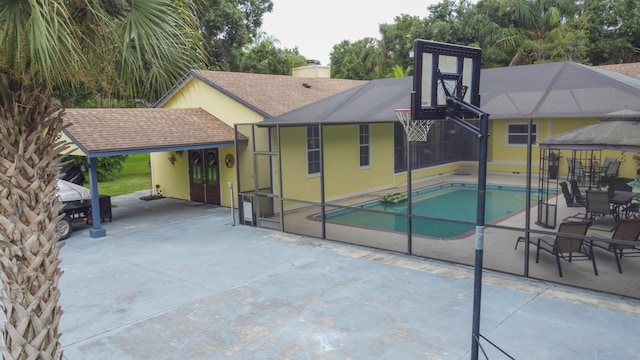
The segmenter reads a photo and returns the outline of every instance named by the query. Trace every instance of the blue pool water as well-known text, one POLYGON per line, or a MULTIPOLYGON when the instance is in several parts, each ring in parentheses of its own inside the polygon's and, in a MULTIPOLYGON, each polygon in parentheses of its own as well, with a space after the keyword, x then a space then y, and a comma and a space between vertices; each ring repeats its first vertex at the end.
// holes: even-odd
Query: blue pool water
MULTIPOLYGON (((413 192, 412 213, 416 215, 471 222, 475 224, 477 215, 477 184, 463 183, 444 183, 413 192)), ((351 209, 341 209, 327 213, 327 221, 337 223, 400 232, 407 232, 407 203, 391 204, 374 201, 357 206, 361 208, 397 213, 402 215, 376 213, 351 209)), ((525 208, 526 196, 526 188, 516 186, 487 185, 486 199, 485 222, 489 223, 525 208)), ((442 238, 451 238, 460 236, 475 229, 475 225, 470 225, 434 220, 414 218, 412 225, 414 233, 431 237, 442 238)), ((532 203, 537 200, 537 189, 533 189, 532 194, 532 203)), ((321 217, 317 214, 316 219, 321 217)))

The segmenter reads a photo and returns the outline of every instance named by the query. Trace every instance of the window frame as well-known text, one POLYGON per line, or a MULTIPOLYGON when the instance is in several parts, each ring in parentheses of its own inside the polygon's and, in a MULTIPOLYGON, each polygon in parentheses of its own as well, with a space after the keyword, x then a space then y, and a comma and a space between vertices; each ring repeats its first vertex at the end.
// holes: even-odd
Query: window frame
POLYGON ((320 152, 321 148, 320 143, 320 125, 308 125, 305 129, 305 133, 306 161, 306 168, 307 176, 319 176, 321 172, 320 167, 320 152), (317 166, 317 171, 312 172, 309 170, 315 170, 317 166), (317 155, 317 158, 316 158, 312 155, 317 155))
MULTIPOLYGON (((527 146, 527 133, 526 129, 529 123, 513 122, 514 123, 507 123, 506 125, 505 140, 506 146, 517 146, 515 147, 523 146, 527 146), (524 126, 524 132, 511 132, 511 126, 524 126), (512 142, 512 137, 524 137, 524 142, 512 142)), ((532 140, 532 144, 536 144, 538 140, 538 124, 534 122, 532 125, 532 132, 531 134, 533 138, 532 140)))
POLYGON ((359 169, 366 169, 371 167, 371 128, 370 124, 358 124, 358 154, 357 152, 359 169), (364 155, 366 158, 366 164, 363 165, 363 149, 366 149, 366 154, 364 155), (363 128, 367 130, 363 133, 363 128), (365 142, 362 141, 365 140, 365 142))

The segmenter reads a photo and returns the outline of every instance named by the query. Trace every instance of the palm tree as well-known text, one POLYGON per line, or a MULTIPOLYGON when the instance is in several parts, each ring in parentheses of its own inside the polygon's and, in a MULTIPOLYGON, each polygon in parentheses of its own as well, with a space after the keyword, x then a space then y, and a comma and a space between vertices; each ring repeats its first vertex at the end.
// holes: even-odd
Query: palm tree
POLYGON ((509 65, 516 65, 522 62, 525 53, 529 54, 530 61, 539 61, 546 58, 545 47, 545 39, 549 32, 562 25, 563 15, 560 9, 565 9, 564 0, 496 0, 500 16, 508 15, 511 19, 511 26, 503 27, 493 22, 486 24, 481 35, 484 39, 483 43, 494 50, 512 54, 509 65))
POLYGON ((63 127, 64 111, 56 107, 51 91, 78 85, 99 87, 110 94, 152 98, 165 90, 189 69, 201 63, 200 43, 190 1, 154 0, 77 0, 73 1, 45 0, 0 0, 0 172, 0 269, 2 310, 4 318, 2 353, 4 359, 53 359, 61 356, 60 334, 58 328, 62 312, 58 302, 60 295, 58 284, 61 274, 56 228, 61 204, 56 196, 56 180, 59 170, 62 151, 68 146, 59 138, 63 127))

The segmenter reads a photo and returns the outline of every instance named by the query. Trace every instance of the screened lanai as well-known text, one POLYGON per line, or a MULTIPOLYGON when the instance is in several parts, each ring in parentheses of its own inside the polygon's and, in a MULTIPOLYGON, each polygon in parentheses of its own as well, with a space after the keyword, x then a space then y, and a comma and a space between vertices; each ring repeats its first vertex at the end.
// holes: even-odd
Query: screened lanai
MULTIPOLYGON (((402 192, 407 190, 407 170, 395 165, 407 157, 393 150, 407 145, 394 111, 398 108, 409 108, 412 77, 374 80, 339 94, 257 124, 237 125, 237 131, 263 133, 270 141, 254 144, 254 165, 239 166, 239 178, 250 176, 256 179, 251 186, 239 189, 241 200, 251 206, 240 209, 245 219, 255 225, 277 228, 287 232, 318 237, 472 265, 473 261, 473 241, 468 232, 452 238, 430 238, 402 227, 412 215, 414 224, 435 219, 417 214, 409 214, 407 208, 400 214, 367 208, 369 203, 392 191, 402 192), (333 214, 342 210, 358 213, 380 212, 381 219, 376 222, 399 225, 396 230, 380 232, 361 226, 342 226, 324 214, 333 214), (358 159, 348 160, 357 147, 361 125, 368 125, 371 148, 371 168, 358 166, 358 159), (310 138, 317 147, 317 172, 310 174, 308 160, 310 138), (384 143, 388 152, 375 153, 375 148, 384 143), (370 169, 387 166, 386 172, 378 173, 370 169)), ((574 63, 565 62, 482 70, 480 92, 482 109, 490 113, 490 142, 501 142, 503 138, 492 133, 501 131, 498 127, 511 121, 523 124, 550 119, 549 130, 559 133, 566 121, 586 125, 615 111, 640 111, 640 80, 574 63)), ((491 269, 594 288, 628 295, 628 287, 605 289, 606 283, 582 277, 582 269, 559 280, 555 267, 530 266, 523 258, 522 246, 514 251, 513 242, 526 231, 554 235, 555 230, 536 227, 535 216, 523 210, 517 210, 489 224, 485 266, 491 269)), ((425 153, 438 161, 424 167, 409 165, 413 174, 410 188, 417 189, 452 179, 461 184, 473 184, 477 144, 472 136, 441 121, 438 128, 432 128, 427 142, 418 144, 431 150, 425 153), (454 139, 453 150, 443 150, 447 141, 454 139)), ((494 183, 529 186, 526 192, 537 193, 538 144, 546 139, 546 135, 532 138, 523 145, 529 152, 520 159, 527 164, 528 172, 515 174, 504 172, 491 174, 494 183)), ((474 228, 474 222, 438 217, 435 221, 474 228)), ((537 201, 531 200, 532 210, 535 215, 537 201)), ((601 270, 599 280, 606 277, 601 270)))

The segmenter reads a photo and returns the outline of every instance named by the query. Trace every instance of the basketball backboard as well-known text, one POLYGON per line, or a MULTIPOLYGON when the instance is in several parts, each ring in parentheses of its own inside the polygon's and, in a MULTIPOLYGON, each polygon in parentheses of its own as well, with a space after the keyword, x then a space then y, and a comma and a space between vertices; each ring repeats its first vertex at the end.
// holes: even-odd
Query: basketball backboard
POLYGON ((444 120, 447 110, 447 94, 467 103, 479 107, 480 103, 479 86, 482 49, 478 48, 463 46, 419 39, 415 39, 414 44, 414 75, 413 92, 411 102, 412 120, 444 120))

